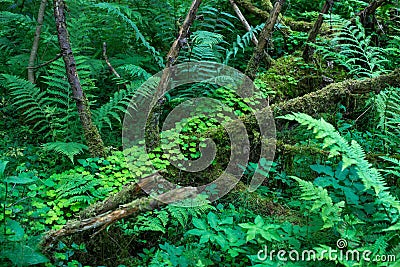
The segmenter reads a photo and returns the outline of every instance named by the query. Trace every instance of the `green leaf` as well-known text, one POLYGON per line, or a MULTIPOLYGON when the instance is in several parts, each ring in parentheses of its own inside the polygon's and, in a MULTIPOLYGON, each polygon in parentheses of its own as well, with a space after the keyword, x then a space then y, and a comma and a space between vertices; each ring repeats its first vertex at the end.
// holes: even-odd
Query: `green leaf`
POLYGON ((35 180, 31 178, 20 175, 21 176, 10 176, 4 180, 7 183, 24 184, 28 184, 34 182, 35 180))
POLYGON ((23 239, 24 235, 24 230, 18 222, 14 220, 8 219, 6 225, 7 229, 11 231, 13 235, 8 236, 7 239, 10 241, 20 241, 23 239))
POLYGON ((198 218, 194 217, 192 220, 193 225, 197 228, 199 229, 206 230, 207 228, 207 227, 206 223, 202 220, 198 218))
POLYGON ((0 178, 1 180, 4 176, 4 174, 6 166, 9 162, 10 161, 1 161, 0 159, 0 178))
POLYGON ((0 253, 0 255, 2 255, 10 259, 14 265, 19 266, 23 266, 39 264, 49 262, 48 258, 45 257, 45 256, 26 245, 24 245, 20 243, 15 243, 13 247, 14 248, 4 250, 4 251, 0 253))

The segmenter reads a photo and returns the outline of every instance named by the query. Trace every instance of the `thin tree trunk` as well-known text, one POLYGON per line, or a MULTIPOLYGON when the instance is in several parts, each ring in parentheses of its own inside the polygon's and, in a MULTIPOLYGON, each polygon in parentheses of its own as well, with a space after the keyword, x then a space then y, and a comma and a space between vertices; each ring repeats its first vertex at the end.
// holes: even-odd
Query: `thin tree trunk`
POLYGON ((107 65, 112 73, 118 78, 122 78, 121 77, 115 69, 111 64, 109 61, 107 54, 107 46, 106 42, 103 42, 103 56, 105 60, 107 65))
POLYGON ((368 24, 368 18, 373 14, 374 14, 377 9, 384 4, 387 3, 391 2, 391 0, 376 0, 371 3, 363 10, 357 14, 360 18, 361 22, 362 23, 364 27, 368 24))
POLYGON ((33 83, 35 83, 35 69, 33 68, 35 61, 38 49, 41 31, 41 30, 43 23, 43 19, 44 17, 47 0, 42 0, 39 8, 37 20, 37 25, 35 33, 32 47, 28 64, 28 80, 33 83))
POLYGON ((158 144, 159 124, 160 119, 162 111, 162 106, 165 100, 164 94, 171 77, 173 75, 172 70, 168 68, 174 65, 177 61, 178 56, 181 48, 187 45, 187 39, 189 36, 190 31, 189 30, 192 24, 196 17, 197 12, 202 0, 193 0, 192 4, 186 17, 180 29, 178 36, 172 45, 167 56, 166 68, 165 68, 160 81, 156 94, 154 98, 156 102, 151 104, 152 107, 154 107, 154 112, 151 113, 149 117, 149 126, 146 130, 146 138, 148 147, 153 147, 158 144))
MULTIPOLYGON (((245 17, 243 15, 240 10, 236 4, 233 0, 229 0, 235 12, 241 21, 247 31, 250 32, 251 30, 251 28, 245 17)), ((255 35, 253 33, 252 36, 252 41, 256 46, 258 45, 258 41, 255 35)))
POLYGON ((253 80, 255 79, 258 69, 262 61, 264 60, 266 64, 266 69, 270 68, 272 60, 268 54, 264 52, 265 47, 270 40, 271 42, 272 33, 281 9, 283 4, 284 4, 284 0, 279 0, 274 4, 274 8, 271 12, 268 22, 265 25, 260 34, 259 38, 259 42, 247 66, 245 74, 253 80))
POLYGON ((59 44, 65 64, 66 72, 70 86, 71 86, 73 94, 76 104, 83 129, 85 138, 89 148, 90 152, 93 157, 100 157, 105 156, 103 141, 96 126, 92 122, 91 114, 87 98, 82 89, 76 67, 76 64, 70 44, 69 35, 66 24, 65 11, 65 4, 63 0, 54 0, 54 13, 56 24, 59 44))
POLYGON ((313 27, 309 33, 306 45, 303 51, 303 59, 307 62, 311 61, 313 55, 315 50, 310 44, 311 43, 315 43, 316 39, 317 36, 321 28, 323 21, 323 15, 328 13, 328 12, 332 6, 333 2, 333 0, 326 0, 322 9, 313 27))

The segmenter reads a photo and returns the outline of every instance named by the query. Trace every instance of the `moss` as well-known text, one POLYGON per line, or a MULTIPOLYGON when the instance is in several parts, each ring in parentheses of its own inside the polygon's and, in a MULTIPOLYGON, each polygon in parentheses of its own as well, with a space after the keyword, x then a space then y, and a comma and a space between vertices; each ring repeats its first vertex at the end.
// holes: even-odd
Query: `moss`
POLYGON ((335 82, 344 79, 341 71, 333 69, 325 69, 319 68, 312 64, 307 64, 300 56, 285 56, 276 60, 270 69, 259 77, 257 82, 263 86, 265 91, 273 91, 277 94, 270 100, 273 102, 283 101, 304 95, 311 92, 318 90, 324 87, 335 80, 335 82))

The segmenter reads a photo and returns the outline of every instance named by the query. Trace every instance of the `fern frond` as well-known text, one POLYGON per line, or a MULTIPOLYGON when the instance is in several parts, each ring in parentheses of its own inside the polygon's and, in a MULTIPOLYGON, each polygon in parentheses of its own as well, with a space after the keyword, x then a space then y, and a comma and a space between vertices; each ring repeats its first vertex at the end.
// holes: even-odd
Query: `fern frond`
POLYGON ((361 146, 357 142, 353 140, 350 146, 347 142, 334 128, 333 126, 322 119, 318 120, 306 114, 296 113, 292 115, 288 115, 281 117, 290 120, 295 120, 301 124, 306 126, 310 129, 313 129, 317 139, 322 139, 325 148, 329 148, 330 155, 341 155, 343 163, 342 170, 350 166, 355 166, 357 174, 363 183, 366 191, 371 188, 373 189, 376 198, 376 202, 388 208, 394 208, 393 213, 400 213, 400 203, 389 192, 381 173, 366 160, 365 153, 361 146))
POLYGON ((400 143, 400 106, 400 88, 389 87, 385 90, 381 91, 376 98, 375 103, 379 119, 378 126, 382 131, 382 135, 386 142, 390 143, 394 148, 398 148, 398 144, 400 143))
POLYGON ((237 40, 233 43, 231 47, 226 53, 226 57, 224 61, 224 64, 228 64, 229 61, 232 56, 235 58, 240 48, 244 53, 246 47, 249 47, 252 43, 252 38, 253 36, 257 36, 260 31, 262 30, 266 23, 262 23, 262 24, 255 26, 257 27, 252 27, 250 31, 246 32, 245 34, 241 36, 237 35, 237 40))
POLYGON ((136 92, 140 85, 140 82, 132 82, 126 86, 126 89, 122 89, 119 91, 114 93, 114 95, 110 98, 109 102, 103 105, 99 108, 92 111, 93 116, 93 120, 97 127, 102 130, 104 121, 112 130, 112 124, 111 119, 114 119, 121 123, 121 116, 125 113, 127 108, 131 101, 131 99, 136 92))
POLYGON ((164 66, 163 62, 163 58, 161 57, 159 52, 152 46, 150 44, 145 38, 137 26, 129 17, 130 9, 121 5, 103 2, 103 3, 94 4, 94 6, 103 9, 107 10, 107 12, 115 15, 121 19, 129 25, 130 25, 135 32, 136 36, 136 40, 140 40, 143 45, 152 55, 154 59, 158 64, 161 68, 162 67, 164 66))
POLYGON ((342 209, 345 205, 345 202, 343 201, 333 204, 332 200, 328 194, 327 190, 321 187, 315 187, 311 182, 300 180, 302 179, 295 177, 291 177, 298 182, 302 191, 301 198, 305 200, 314 201, 310 211, 316 211, 321 214, 321 216, 324 222, 323 228, 331 228, 337 222, 341 221, 340 212, 341 214, 342 209))
POLYGON ((13 104, 16 108, 16 109, 21 111, 22 115, 24 115, 26 123, 32 124, 36 125, 32 128, 36 129, 40 126, 47 130, 49 123, 45 109, 46 106, 49 105, 49 98, 45 98, 45 92, 41 92, 40 89, 30 82, 12 75, 3 74, 2 76, 3 80, 2 84, 8 88, 13 99, 13 104))
POLYGON ((55 152, 68 157, 71 161, 73 164, 73 160, 74 156, 79 155, 77 154, 83 153, 84 150, 88 150, 88 148, 86 145, 74 142, 61 142, 57 141, 59 142, 50 142, 43 145, 43 148, 48 151, 55 151, 55 152))
POLYGON ((386 50, 382 48, 373 46, 371 36, 367 36, 364 28, 358 17, 355 21, 355 26, 352 21, 347 21, 336 16, 333 24, 335 29, 333 37, 327 45, 315 44, 309 44, 315 47, 322 54, 324 58, 329 58, 348 69, 350 74, 357 78, 370 77, 374 77, 390 71, 386 68, 388 61, 386 58, 386 50))

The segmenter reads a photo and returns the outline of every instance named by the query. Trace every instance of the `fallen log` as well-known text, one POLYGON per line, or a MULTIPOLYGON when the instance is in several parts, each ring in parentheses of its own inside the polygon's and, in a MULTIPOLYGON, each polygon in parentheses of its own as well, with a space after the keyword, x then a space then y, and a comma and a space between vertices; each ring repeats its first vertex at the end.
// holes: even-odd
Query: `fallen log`
MULTIPOLYGON (((53 245, 62 237, 86 231, 101 228, 94 235, 101 231, 114 222, 140 212, 152 210, 167 204, 171 204, 170 199, 178 200, 183 200, 194 197, 197 192, 196 188, 191 189, 185 188, 180 188, 168 192, 158 196, 157 199, 150 197, 144 197, 136 199, 126 204, 120 205, 117 209, 108 211, 93 217, 77 220, 71 220, 63 227, 60 230, 48 232, 43 239, 41 244, 44 249, 50 248, 53 245)), ((127 191, 122 191, 128 194, 126 197, 129 198, 131 197, 127 191)), ((120 203, 115 202, 114 205, 118 205, 120 203)))
POLYGON ((341 82, 331 84, 320 90, 280 103, 272 105, 270 106, 275 117, 285 115, 294 112, 300 112, 312 115, 323 112, 327 112, 328 107, 334 107, 338 102, 344 98, 354 94, 364 94, 372 92, 378 93, 389 86, 400 87, 400 69, 398 69, 388 74, 386 74, 373 78, 361 80, 348 80, 341 82))

